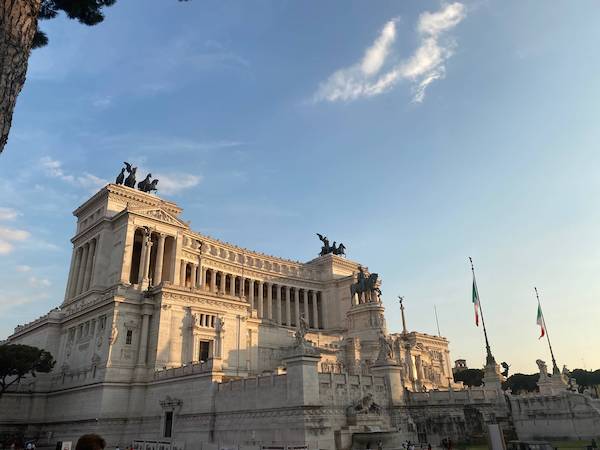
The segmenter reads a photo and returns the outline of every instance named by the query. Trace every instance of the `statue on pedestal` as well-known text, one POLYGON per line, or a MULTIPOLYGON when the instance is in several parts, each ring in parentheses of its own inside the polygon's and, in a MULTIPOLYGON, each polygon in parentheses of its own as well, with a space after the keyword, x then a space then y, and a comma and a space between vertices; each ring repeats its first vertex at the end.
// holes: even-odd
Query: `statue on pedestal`
POLYGON ((358 302, 360 303, 381 302, 381 291, 377 285, 378 277, 378 273, 370 273, 367 278, 362 266, 358 266, 357 282, 350 286, 351 294, 351 298, 354 299, 355 294, 358 294, 358 302))
POLYGON ((330 253, 337 255, 345 256, 345 250, 346 248, 343 243, 340 243, 338 247, 336 244, 336 241, 334 241, 333 245, 330 245, 327 237, 320 234, 316 233, 319 238, 323 244, 321 248, 321 253, 320 251, 319 256, 323 256, 330 253))
POLYGON ((393 360, 393 349, 391 344, 386 336, 380 331, 379 338, 379 353, 377 358, 377 362, 385 362, 393 360))

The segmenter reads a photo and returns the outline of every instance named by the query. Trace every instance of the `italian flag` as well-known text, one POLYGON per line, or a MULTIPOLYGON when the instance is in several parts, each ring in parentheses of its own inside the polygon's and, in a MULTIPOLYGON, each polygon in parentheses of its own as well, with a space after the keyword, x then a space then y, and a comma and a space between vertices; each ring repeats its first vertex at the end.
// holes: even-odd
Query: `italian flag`
POLYGON ((545 325, 543 316, 541 306, 542 305, 538 304, 537 317, 537 319, 536 323, 540 326, 541 330, 541 335, 540 333, 539 339, 540 339, 545 336, 545 325))
POLYGON ((475 323, 477 327, 479 324, 479 317, 480 303, 476 282, 474 277, 473 281, 472 294, 472 300, 474 307, 475 319, 475 323))

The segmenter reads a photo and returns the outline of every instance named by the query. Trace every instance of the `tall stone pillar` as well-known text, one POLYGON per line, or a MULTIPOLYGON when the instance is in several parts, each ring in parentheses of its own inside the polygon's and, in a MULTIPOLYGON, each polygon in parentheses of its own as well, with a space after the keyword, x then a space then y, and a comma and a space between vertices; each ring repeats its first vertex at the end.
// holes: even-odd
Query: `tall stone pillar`
POLYGON ((83 247, 83 252, 81 257, 79 270, 78 277, 77 286, 75 294, 76 295, 80 294, 83 290, 84 285, 85 273, 87 261, 87 257, 89 250, 89 245, 87 242, 83 247))
POLYGON ((267 283, 267 319, 272 321, 273 319, 273 311, 272 306, 273 308, 272 293, 272 286, 274 286, 270 283, 267 283))
POLYGON ((258 290, 258 317, 262 319, 263 317, 264 319, 264 301, 263 299, 264 295, 264 291, 263 287, 264 285, 263 281, 259 281, 258 290))
POLYGON ((165 241, 166 237, 164 233, 160 233, 159 236, 157 251, 156 256, 155 267, 153 279, 153 284, 156 285, 160 284, 162 281, 163 263, 164 257, 164 253, 165 241))
POLYGON ((194 290, 197 286, 197 266, 196 264, 192 264, 191 269, 191 286, 194 290))
POLYGON ((96 243, 96 239, 92 239, 89 243, 89 247, 86 265, 85 274, 84 285, 83 290, 85 291, 89 290, 91 283, 91 279, 93 267, 95 253, 96 243))
POLYGON ((202 290, 207 290, 206 282, 206 278, 207 270, 204 266, 201 266, 200 275, 200 286, 204 289, 202 290))
POLYGON ((215 269, 211 269, 211 292, 216 293, 217 291, 217 282, 216 277, 217 273, 215 269))
POLYGON ((390 406, 404 405, 404 388, 401 376, 401 367, 393 362, 389 361, 377 361, 371 368, 373 375, 379 376, 383 376, 386 380, 385 384, 388 391, 388 397, 390 400, 390 406))
POLYGON ((291 326, 291 306, 290 291, 290 287, 286 285, 285 289, 286 305, 286 324, 287 326, 291 326))
POLYGON ((221 271, 220 284, 219 290, 220 290, 222 294, 225 294, 226 290, 226 274, 222 272, 221 271))
POLYGON ((249 301, 251 309, 256 309, 256 306, 254 300, 254 280, 250 279, 249 280, 249 301))
POLYGON ((83 251, 83 247, 77 247, 75 254, 75 264, 73 268, 73 271, 71 283, 69 290, 69 298, 75 297, 77 288, 79 271, 81 264, 81 260, 83 251))
POLYGON ((319 327, 318 307, 317 304, 317 293, 314 291, 312 291, 312 298, 313 318, 313 328, 318 329, 319 327))
POLYGON ((186 266, 187 264, 185 260, 181 259, 180 262, 180 272, 179 270, 180 276, 179 275, 180 284, 181 286, 185 286, 186 280, 186 266))
POLYGON ((294 288, 294 312, 295 324, 296 328, 299 324, 300 310, 300 304, 299 297, 300 291, 298 287, 294 288))
POLYGON ((142 241, 141 248, 139 265, 138 270, 138 285, 142 285, 144 277, 145 264, 147 249, 147 235, 146 230, 142 228, 142 241))
POLYGON ((309 305, 308 294, 308 290, 304 289, 303 292, 303 301, 304 309, 303 307, 304 312, 304 316, 307 323, 310 328, 310 318, 309 305))
POLYGON ((240 278, 240 298, 243 299, 245 298, 245 278, 246 277, 242 276, 240 278))
POLYGON ((65 302, 71 297, 71 293, 73 282, 74 274, 75 270, 74 270, 77 257, 77 250, 78 249, 74 248, 72 254, 71 263, 69 272, 68 281, 65 293, 65 299, 64 297, 65 302))
POLYGON ((276 315, 276 319, 278 324, 281 325, 282 323, 282 312, 281 308, 282 304, 281 299, 281 287, 280 285, 276 285, 275 297, 276 315))
POLYGON ((142 289, 145 289, 149 284, 149 273, 151 254, 151 249, 153 244, 150 238, 150 232, 148 235, 146 242, 146 248, 144 262, 143 266, 143 270, 142 289))
POLYGON ((308 406, 319 405, 320 401, 319 396, 319 378, 317 365, 320 359, 320 355, 313 352, 305 352, 300 349, 297 353, 283 359, 286 366, 287 372, 286 380, 287 384, 286 388, 287 392, 286 398, 288 406, 308 406))

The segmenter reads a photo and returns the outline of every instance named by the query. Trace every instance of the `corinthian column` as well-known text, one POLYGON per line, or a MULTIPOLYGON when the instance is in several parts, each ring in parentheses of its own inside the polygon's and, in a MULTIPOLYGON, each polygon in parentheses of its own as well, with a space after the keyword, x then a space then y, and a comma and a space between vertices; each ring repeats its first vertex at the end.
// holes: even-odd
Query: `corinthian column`
POLYGON ((282 313, 281 308, 282 304, 281 299, 281 287, 280 285, 276 285, 276 292, 275 290, 276 296, 275 294, 276 315, 277 322, 280 326, 282 323, 282 313))
POLYGON ((264 318, 264 303, 263 298, 264 294, 263 289, 264 284, 263 281, 259 281, 258 292, 258 314, 259 318, 264 318))
POLYGON ((147 249, 147 231, 142 228, 142 241, 140 257, 138 273, 138 284, 142 285, 144 278, 144 274, 145 264, 147 249))
POLYGON ((273 316, 272 303, 273 303, 272 298, 272 284, 268 282, 267 287, 267 316, 268 320, 273 320, 273 316))
POLYGON ((304 316, 307 323, 310 328, 310 318, 309 305, 308 294, 308 290, 304 289, 303 292, 304 316))
POLYGON ((197 279, 196 281, 197 273, 197 266, 196 264, 192 264, 191 269, 191 286, 194 290, 197 286, 197 279))
POLYGON ((286 305, 286 324, 287 326, 291 326, 291 306, 290 291, 290 287, 286 285, 285 289, 286 305))
POLYGON ((186 261, 182 259, 181 258, 180 265, 180 284, 181 286, 185 286, 186 278, 186 261))
POLYGON ((149 272, 151 253, 151 248, 153 244, 148 235, 146 246, 146 249, 143 268, 143 277, 142 282, 147 285, 149 281, 149 272))
POLYGON ((140 339, 138 357, 137 365, 146 365, 147 350, 148 338, 149 322, 150 314, 144 310, 142 317, 142 325, 140 339))
POLYGON ((295 316, 294 314, 295 320, 295 326, 298 327, 299 323, 300 311, 299 290, 300 292, 299 288, 295 287, 294 290, 294 308, 295 316))
POLYGON ((89 244, 89 248, 87 257, 84 282, 83 291, 87 291, 89 289, 91 282, 92 270, 95 253, 96 241, 95 239, 92 239, 89 244))
POLYGON ((156 285, 160 284, 162 281, 163 262, 164 256, 165 238, 165 234, 161 233, 160 232, 159 237, 157 251, 155 265, 153 284, 156 285))
POLYGON ((256 309, 256 306, 254 300, 254 280, 250 279, 249 280, 249 301, 251 308, 252 309, 256 309))
POLYGON ((76 295, 80 294, 83 290, 85 276, 85 272, 87 261, 87 257, 89 250, 89 244, 85 243, 83 247, 83 251, 82 256, 80 262, 78 278, 77 282, 76 295))
POLYGON ((317 301, 317 293, 314 291, 312 291, 312 297, 313 317, 313 327, 318 330, 319 326, 318 308, 317 301))

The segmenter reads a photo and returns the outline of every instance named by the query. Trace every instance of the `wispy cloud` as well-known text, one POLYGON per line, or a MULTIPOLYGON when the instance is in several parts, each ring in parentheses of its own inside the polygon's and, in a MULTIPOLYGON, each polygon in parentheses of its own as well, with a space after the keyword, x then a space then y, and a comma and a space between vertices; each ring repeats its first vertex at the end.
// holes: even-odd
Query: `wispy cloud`
POLYGON ((26 273, 24 272, 29 272, 31 271, 31 267, 27 265, 17 265, 16 267, 16 271, 19 272, 26 273))
POLYGON ((405 79, 413 84, 413 102, 422 102, 427 88, 432 82, 445 76, 445 61, 452 56, 455 44, 452 39, 442 39, 444 34, 460 23, 466 15, 466 8, 462 3, 456 2, 443 6, 439 11, 422 13, 418 19, 417 30, 420 40, 419 46, 409 58, 396 63, 391 62, 392 48, 396 38, 397 19, 392 19, 385 24, 376 40, 365 52, 362 60, 349 67, 338 70, 319 86, 313 97, 313 102, 326 101, 352 101, 360 98, 371 97, 387 92, 399 82, 405 79), (388 68, 381 73, 384 67, 388 68))
POLYGON ((13 309, 16 307, 28 304, 46 300, 50 298, 49 294, 45 292, 38 292, 24 295, 19 293, 3 292, 0 295, 0 311, 4 311, 13 309))
POLYGON ((34 276, 30 276, 28 280, 28 283, 30 287, 38 288, 43 287, 47 287, 51 286, 51 282, 48 279, 44 278, 39 278, 34 276))
POLYGON ((55 178, 57 178, 74 186, 83 188, 92 193, 96 191, 108 183, 108 181, 87 172, 83 172, 83 174, 75 176, 64 171, 62 161, 52 159, 49 155, 41 158, 39 162, 46 175, 55 178))
POLYGON ((195 187, 201 182, 202 178, 200 175, 196 175, 181 173, 174 173, 172 174, 157 174, 157 178, 159 179, 158 187, 160 192, 168 195, 177 194, 185 190, 195 187))
POLYGON ((27 240, 30 236, 29 232, 25 230, 5 227, 0 227, 0 254, 7 254, 11 253, 14 249, 13 242, 19 242, 27 240))
POLYGON ((14 209, 6 207, 0 207, 0 221, 4 221, 13 220, 17 218, 20 215, 19 212, 14 209))

